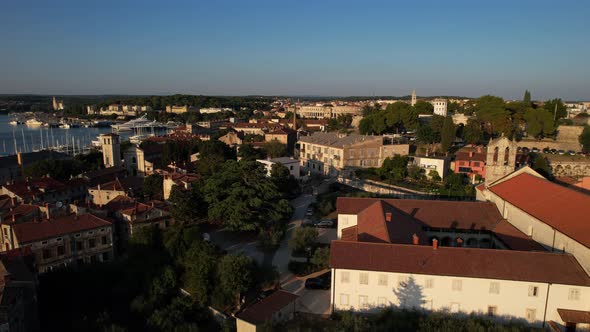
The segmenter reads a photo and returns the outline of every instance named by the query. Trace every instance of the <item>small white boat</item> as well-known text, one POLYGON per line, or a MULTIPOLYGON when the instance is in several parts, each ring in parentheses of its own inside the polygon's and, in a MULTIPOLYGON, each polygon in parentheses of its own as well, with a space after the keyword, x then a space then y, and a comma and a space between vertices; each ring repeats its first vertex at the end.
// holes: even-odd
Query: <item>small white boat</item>
POLYGON ((11 125, 20 125, 24 123, 21 121, 15 120, 13 120, 8 123, 11 125))
POLYGON ((66 123, 62 124, 58 127, 60 128, 65 129, 70 129, 71 127, 71 125, 66 123))
POLYGON ((42 126, 44 124, 43 122, 38 120, 35 118, 31 118, 26 121, 26 125, 29 126, 42 126))

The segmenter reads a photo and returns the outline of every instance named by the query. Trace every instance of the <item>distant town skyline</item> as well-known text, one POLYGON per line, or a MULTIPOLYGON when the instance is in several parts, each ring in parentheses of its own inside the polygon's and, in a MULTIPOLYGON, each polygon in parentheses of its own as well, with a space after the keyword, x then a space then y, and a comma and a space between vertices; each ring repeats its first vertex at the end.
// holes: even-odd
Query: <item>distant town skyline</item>
POLYGON ((525 89, 531 91, 533 99, 590 100, 590 67, 586 58, 590 48, 584 41, 590 39, 590 31, 585 25, 590 3, 578 1, 498 1, 490 3, 420 1, 416 3, 306 1, 287 3, 259 1, 245 3, 229 1, 195 3, 187 1, 167 2, 145 1, 87 3, 65 0, 48 3, 41 1, 0 3, 0 37, 2 41, 0 63, 0 94, 89 95, 166 95, 170 94, 300 96, 408 96, 414 88, 419 96, 453 95, 475 97, 490 94, 509 99, 521 99, 525 89))

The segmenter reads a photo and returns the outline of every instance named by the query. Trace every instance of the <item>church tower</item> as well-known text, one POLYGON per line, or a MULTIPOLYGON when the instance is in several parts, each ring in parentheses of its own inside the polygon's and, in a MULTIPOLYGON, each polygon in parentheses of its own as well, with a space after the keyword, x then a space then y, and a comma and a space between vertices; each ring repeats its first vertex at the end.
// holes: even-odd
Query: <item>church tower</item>
POLYGON ((415 106, 416 102, 416 93, 415 88, 412 92, 411 99, 411 106, 415 106))
POLYGON ((105 168, 122 166, 121 165, 120 140, 119 135, 112 133, 108 134, 104 134, 100 135, 100 139, 102 147, 103 161, 105 168))
POLYGON ((516 167, 516 160, 517 146, 516 142, 510 140, 506 137, 503 136, 494 140, 490 139, 487 149, 485 176, 485 185, 487 186, 497 180, 515 171, 516 167))
POLYGON ((58 104, 56 99, 55 96, 54 96, 52 100, 52 106, 53 110, 58 110, 58 104))

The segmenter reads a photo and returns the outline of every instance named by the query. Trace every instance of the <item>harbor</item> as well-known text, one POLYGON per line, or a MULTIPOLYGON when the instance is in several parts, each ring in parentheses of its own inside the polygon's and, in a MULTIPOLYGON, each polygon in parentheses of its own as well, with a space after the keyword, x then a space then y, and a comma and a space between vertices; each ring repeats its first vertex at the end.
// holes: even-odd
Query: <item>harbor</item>
POLYGON ((173 123, 160 123, 141 117, 125 122, 119 122, 99 120, 83 120, 67 118, 58 119, 40 114, 20 114, 16 115, 0 115, 0 155, 4 156, 15 154, 19 152, 33 152, 43 150, 52 150, 75 155, 88 152, 93 149, 100 148, 99 135, 114 132, 119 134, 123 141, 128 140, 135 144, 139 143, 144 139, 152 136, 165 135, 180 124, 173 123))

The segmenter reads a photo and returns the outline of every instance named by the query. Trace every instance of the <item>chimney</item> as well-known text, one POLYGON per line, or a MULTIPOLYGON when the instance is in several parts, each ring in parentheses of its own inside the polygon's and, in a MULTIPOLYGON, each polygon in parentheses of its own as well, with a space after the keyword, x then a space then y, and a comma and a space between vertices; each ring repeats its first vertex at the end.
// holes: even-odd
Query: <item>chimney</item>
POLYGON ((415 232, 412 237, 413 246, 414 245, 418 245, 419 243, 419 238, 415 232))
POLYGON ((10 198, 11 202, 11 206, 14 207, 15 205, 15 201, 14 196, 11 196, 10 198))
POLYGON ((385 215, 385 218, 387 222, 391 222, 392 220, 392 214, 391 212, 387 212, 385 215))
POLYGON ((432 242, 432 246, 434 250, 437 250, 438 248, 438 241, 437 239, 433 239, 432 242))
POLYGON ((47 218, 49 221, 50 217, 50 208, 48 203, 45 203, 46 213, 47 218))
POLYGON ((456 240, 456 246, 458 247, 462 247, 463 245, 463 239, 459 238, 456 240))
POLYGON ((474 154, 474 152, 472 151, 469 152, 469 157, 472 158, 474 154))
POLYGON ((478 153, 482 153, 482 148, 483 147, 479 146, 477 148, 478 153))

